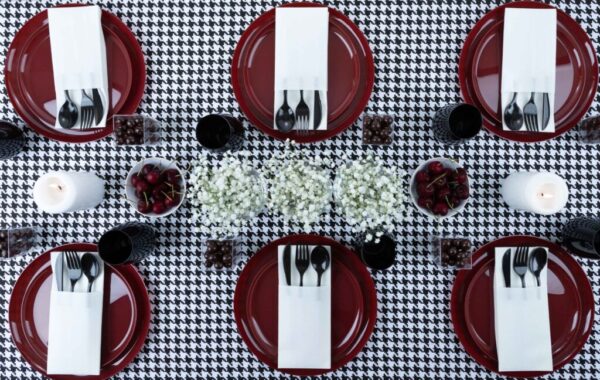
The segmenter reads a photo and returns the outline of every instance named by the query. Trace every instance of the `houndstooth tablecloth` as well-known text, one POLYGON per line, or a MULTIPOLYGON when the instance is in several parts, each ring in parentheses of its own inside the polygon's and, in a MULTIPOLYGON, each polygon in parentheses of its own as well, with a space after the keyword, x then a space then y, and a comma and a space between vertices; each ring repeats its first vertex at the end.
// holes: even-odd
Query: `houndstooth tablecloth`
MULTIPOLYGON (((443 232, 471 237, 478 245, 509 234, 531 234, 557 241, 562 225, 573 216, 599 213, 598 147, 579 145, 573 132, 552 141, 533 145, 513 144, 485 132, 468 145, 449 148, 433 141, 428 126, 430 113, 442 105, 460 100, 457 73, 458 56, 465 37, 476 21, 499 3, 492 1, 435 2, 346 0, 328 2, 349 16, 364 32, 373 50, 376 66, 375 87, 367 111, 393 114, 398 122, 393 146, 386 148, 368 148, 361 145, 358 124, 333 139, 302 148, 309 154, 317 151, 333 158, 343 151, 357 157, 369 150, 408 173, 426 158, 442 155, 458 158, 469 168, 475 194, 463 214, 440 225, 443 232), (544 218, 508 210, 501 201, 498 180, 519 169, 544 169, 556 172, 567 180, 572 192, 566 212, 544 218)), ((28 225, 40 226, 44 238, 33 254, 0 263, 0 318, 5 322, 12 287, 20 272, 38 253, 67 242, 93 242, 110 226, 140 218, 122 197, 122 182, 132 163, 154 155, 174 160, 184 167, 202 153, 194 137, 194 122, 208 112, 240 113, 230 85, 230 62, 237 40, 253 19, 280 2, 242 1, 179 1, 109 0, 97 2, 123 19, 141 41, 148 68, 147 92, 139 111, 162 120, 169 141, 155 148, 116 148, 111 139, 83 145, 69 145, 49 141, 27 130, 28 150, 14 160, 0 162, 0 227, 28 225), (52 169, 92 170, 108 182, 106 201, 96 209, 69 215, 50 216, 40 213, 32 203, 31 190, 37 177, 52 169)), ((152 324, 146 344, 139 356, 116 378, 131 379, 266 378, 280 377, 250 354, 235 328, 232 303, 237 273, 203 273, 199 256, 202 237, 194 231, 188 206, 171 216, 151 222, 161 231, 161 251, 138 266, 149 288, 153 310, 152 324)), ((378 319, 373 336, 362 353, 348 365, 328 376, 332 378, 465 379, 500 378, 482 368, 464 352, 452 329, 449 314, 449 296, 455 273, 436 268, 428 257, 428 236, 439 228, 407 203, 406 219, 394 231, 399 243, 398 261, 392 270, 374 275, 378 293, 378 319)), ((547 379, 597 379, 600 372, 600 323, 596 323, 591 337, 580 354, 570 363, 547 379)), ((55 1, 0 2, 0 45, 4 53, 20 25, 55 1)), ((244 261, 267 242, 296 230, 286 228, 278 216, 261 215, 243 235, 244 261)), ((7 322, 0 329, 0 378, 35 379, 42 377, 25 363, 12 342, 7 322)), ((557 5, 578 20, 600 47, 600 4, 595 0, 561 2, 557 5)), ((246 145, 257 166, 284 145, 266 137, 249 124, 246 145)), ((336 212, 314 231, 350 244, 354 235, 336 212)), ((580 261, 592 283, 596 299, 600 293, 600 262, 580 261)), ((2 83, 0 87, 0 117, 18 122, 2 83)), ((596 101, 589 113, 600 111, 596 101)))

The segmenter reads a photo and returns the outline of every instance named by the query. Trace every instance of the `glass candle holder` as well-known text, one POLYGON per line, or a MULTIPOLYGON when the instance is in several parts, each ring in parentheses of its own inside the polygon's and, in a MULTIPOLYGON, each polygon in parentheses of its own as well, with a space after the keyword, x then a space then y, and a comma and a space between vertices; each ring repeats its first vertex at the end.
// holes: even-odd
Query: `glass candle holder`
POLYGON ((600 260, 600 219, 596 217, 580 217, 571 220, 563 227, 563 243, 568 249, 572 253, 581 257, 600 260))
POLYGON ((128 115, 115 115, 113 118, 113 132, 115 139, 117 145, 155 145, 161 143, 161 123, 154 119, 143 115, 133 114, 128 115))
POLYGON ((37 235, 34 227, 19 227, 17 228, 12 228, 0 230, 0 259, 7 259, 27 253, 32 248, 36 245, 36 239, 37 235))
POLYGON ((366 238, 366 234, 361 235, 356 241, 356 247, 361 259, 366 266, 374 270, 386 270, 394 265, 396 256, 396 242, 390 234, 385 233, 377 238, 376 233, 372 233, 373 238, 368 240, 366 238))
POLYGON ((600 144, 600 115, 584 118, 578 125, 577 128, 579 140, 581 143, 588 144, 600 144))
POLYGON ((137 222, 129 222, 118 226, 103 234, 98 243, 98 252, 103 261, 113 265, 124 264, 134 264, 151 255, 155 249, 157 244, 157 231, 150 225, 137 222))

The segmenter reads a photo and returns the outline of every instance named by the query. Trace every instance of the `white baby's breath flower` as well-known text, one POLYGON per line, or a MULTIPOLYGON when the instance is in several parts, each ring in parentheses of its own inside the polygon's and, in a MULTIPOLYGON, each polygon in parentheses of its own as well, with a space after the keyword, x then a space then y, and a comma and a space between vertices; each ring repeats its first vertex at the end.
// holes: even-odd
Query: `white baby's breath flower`
POLYGON ((393 229, 393 223, 399 220, 404 209, 404 202, 401 175, 390 168, 385 167, 380 161, 369 155, 365 158, 353 161, 339 168, 334 183, 334 195, 337 207, 346 220, 353 228, 356 233, 365 233, 367 241, 380 238, 384 230, 393 229), (373 237, 372 231, 376 231, 373 237))
POLYGON ((264 182, 260 174, 245 160, 239 159, 244 156, 239 152, 237 157, 227 153, 216 167, 204 157, 193 163, 193 167, 190 177, 190 194, 194 217, 200 224, 200 231, 204 233, 211 233, 223 236, 236 236, 243 227, 263 209, 266 201, 264 193, 264 182))

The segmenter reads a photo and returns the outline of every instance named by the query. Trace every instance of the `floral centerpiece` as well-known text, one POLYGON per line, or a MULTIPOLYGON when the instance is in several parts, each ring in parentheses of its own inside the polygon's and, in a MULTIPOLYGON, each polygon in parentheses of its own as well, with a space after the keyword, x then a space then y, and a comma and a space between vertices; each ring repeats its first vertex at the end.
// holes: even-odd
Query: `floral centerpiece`
POLYGON ((264 168, 264 172, 269 188, 269 196, 268 207, 273 211, 281 214, 286 222, 301 224, 305 230, 309 230, 311 225, 319 221, 324 213, 328 212, 331 208, 332 192, 331 174, 327 167, 329 162, 318 157, 308 160, 293 149, 292 145, 288 145, 282 154, 275 156, 267 162, 264 168))
POLYGON ((334 186, 334 197, 339 211, 353 228, 356 233, 364 234, 366 241, 377 240, 387 231, 392 231, 394 223, 402 218, 405 197, 403 193, 402 179, 400 173, 386 166, 379 160, 371 156, 353 161, 342 166, 338 170, 334 186))
POLYGON ((190 178, 190 192, 189 196, 192 207, 193 215, 200 224, 200 232, 208 234, 213 233, 224 237, 238 235, 241 229, 246 226, 249 220, 257 216, 264 208, 266 200, 264 181, 261 175, 250 165, 248 160, 242 159, 246 153, 241 152, 236 155, 226 154, 216 165, 203 157, 193 163, 190 178))

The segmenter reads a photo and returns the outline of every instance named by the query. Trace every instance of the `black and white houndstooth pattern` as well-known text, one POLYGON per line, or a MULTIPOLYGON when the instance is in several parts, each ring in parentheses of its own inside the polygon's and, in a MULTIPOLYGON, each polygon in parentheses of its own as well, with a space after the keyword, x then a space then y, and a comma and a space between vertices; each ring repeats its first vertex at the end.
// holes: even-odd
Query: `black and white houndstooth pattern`
MULTIPOLYGON (((139 265, 152 297, 153 317, 148 341, 138 358, 116 377, 126 379, 269 378, 281 376, 254 358, 236 332, 232 303, 237 273, 204 273, 200 264, 200 243, 206 237, 195 233, 189 207, 156 221, 140 218, 122 197, 122 181, 131 165, 144 157, 161 156, 185 165, 202 153, 194 137, 194 122, 208 112, 240 113, 230 85, 230 64, 234 47, 242 32, 258 15, 280 2, 265 1, 221 0, 202 1, 102 0, 97 2, 123 19, 141 41, 148 68, 147 91, 139 112, 158 118, 166 128, 168 141, 157 147, 139 148, 115 147, 111 139, 84 145, 69 145, 52 142, 27 131, 29 142, 26 153, 11 161, 0 162, 0 227, 30 225, 39 226, 43 232, 42 245, 25 257, 0 263, 0 319, 6 321, 10 291, 21 270, 38 254, 54 246, 70 242, 94 242, 102 232, 122 222, 143 219, 160 229, 161 252, 139 265), (31 190, 36 179, 50 169, 90 170, 107 179, 107 199, 95 210, 53 217, 40 213, 32 203, 31 190)), ((552 141, 531 145, 510 143, 485 132, 469 144, 447 148, 433 140, 428 125, 430 112, 445 104, 460 100, 457 73, 458 54, 468 31, 482 15, 500 3, 496 1, 464 1, 454 5, 442 0, 428 2, 335 0, 328 2, 349 16, 365 33, 374 54, 376 66, 375 88, 367 112, 392 114, 396 120, 395 143, 389 147, 376 148, 362 146, 358 125, 328 141, 307 146, 302 149, 332 157, 343 151, 355 156, 370 151, 409 173, 419 162, 434 156, 447 156, 459 159, 469 168, 475 193, 464 213, 437 226, 407 203, 406 219, 394 231, 399 243, 399 259, 393 270, 374 275, 378 291, 379 315, 374 334, 362 353, 345 367, 328 376, 332 378, 481 379, 500 378, 479 366, 465 353, 452 330, 449 315, 449 301, 454 272, 439 269, 428 259, 428 236, 436 232, 471 237, 478 245, 509 234, 531 234, 557 241, 562 225, 573 216, 597 214, 600 209, 600 181, 596 161, 600 153, 599 147, 579 145, 573 132, 552 141), (545 218, 508 210, 500 199, 498 180, 519 169, 544 169, 556 172, 568 180, 571 192, 567 212, 545 218)), ((596 323, 590 340, 572 363, 547 378, 555 379, 592 379, 600 374, 600 323, 596 323)), ((0 46, 5 52, 16 31, 26 20, 56 1, 1 2, 0 7, 0 46)), ((243 235, 244 261, 265 243, 291 232, 276 215, 261 215, 243 235)), ((0 378, 23 379, 41 378, 23 360, 12 343, 7 323, 3 321, 0 333, 0 378)), ((580 22, 597 44, 600 40, 600 4, 595 0, 561 2, 558 6, 580 22)), ((258 165, 284 146, 258 132, 246 122, 248 130, 246 144, 258 165)), ((336 212, 313 231, 349 243, 354 235, 336 212)), ((580 260, 592 283, 596 297, 600 294, 600 263, 580 260)), ((18 122, 2 83, 0 87, 0 117, 18 122)), ((600 111, 597 101, 589 113, 600 111)))

